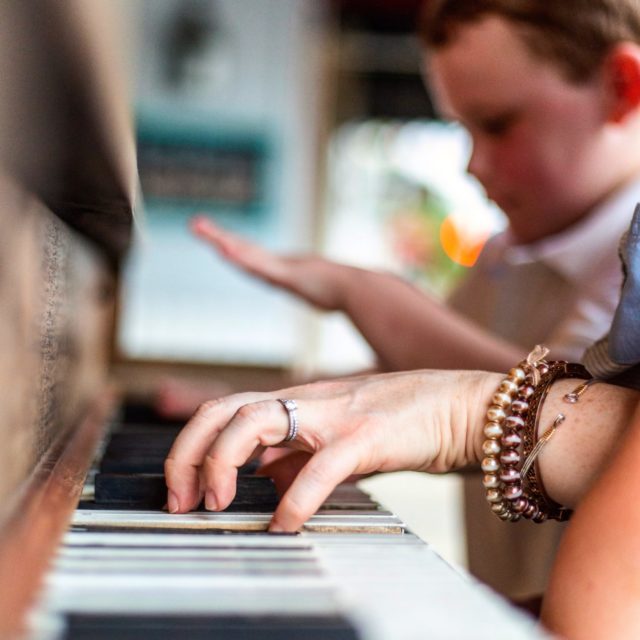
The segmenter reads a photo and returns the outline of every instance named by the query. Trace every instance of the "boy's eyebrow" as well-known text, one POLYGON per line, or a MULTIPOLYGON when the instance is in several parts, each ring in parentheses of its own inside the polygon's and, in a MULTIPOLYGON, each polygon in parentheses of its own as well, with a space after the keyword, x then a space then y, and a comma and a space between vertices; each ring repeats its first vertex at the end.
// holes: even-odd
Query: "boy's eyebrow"
POLYGON ((459 104, 456 109, 449 101, 443 100, 436 102, 436 113, 439 119, 449 122, 456 122, 465 126, 470 123, 479 123, 506 118, 511 119, 517 116, 520 111, 526 106, 516 100, 516 101, 506 104, 502 103, 492 103, 486 100, 470 101, 464 104, 459 104))

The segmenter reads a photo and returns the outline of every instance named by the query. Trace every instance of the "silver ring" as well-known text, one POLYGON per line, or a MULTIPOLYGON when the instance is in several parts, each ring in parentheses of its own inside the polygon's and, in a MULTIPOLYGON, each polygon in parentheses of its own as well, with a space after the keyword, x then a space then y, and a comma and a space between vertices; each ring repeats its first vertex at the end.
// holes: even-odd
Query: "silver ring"
POLYGON ((283 406, 287 412, 289 421, 289 426, 288 433, 282 442, 288 442, 293 440, 296 438, 298 431, 297 403, 291 399, 277 399, 283 406))

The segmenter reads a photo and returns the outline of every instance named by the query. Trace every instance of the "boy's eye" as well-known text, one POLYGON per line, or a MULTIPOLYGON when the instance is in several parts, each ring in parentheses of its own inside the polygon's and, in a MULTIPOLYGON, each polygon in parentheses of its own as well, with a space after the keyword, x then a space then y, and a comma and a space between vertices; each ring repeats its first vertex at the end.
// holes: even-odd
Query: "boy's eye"
POLYGON ((505 134, 509 130, 515 119, 514 114, 506 114, 495 117, 485 119, 480 122, 480 127, 485 134, 492 136, 500 136, 505 134))

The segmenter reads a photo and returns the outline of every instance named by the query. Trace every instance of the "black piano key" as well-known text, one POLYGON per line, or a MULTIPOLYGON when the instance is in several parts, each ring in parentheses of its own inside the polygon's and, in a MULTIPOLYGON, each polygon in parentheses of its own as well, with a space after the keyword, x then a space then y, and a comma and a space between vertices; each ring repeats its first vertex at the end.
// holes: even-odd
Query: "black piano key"
MULTIPOLYGON (((164 470, 164 462, 180 430, 141 426, 127 427, 112 434, 104 449, 99 465, 99 472, 106 473, 132 474, 136 473, 153 474, 162 474, 164 470)), ((242 467, 240 472, 244 474, 253 473, 258 466, 258 461, 251 461, 242 467)))
POLYGON ((334 491, 326 498, 324 503, 320 506, 320 511, 338 511, 343 510, 366 511, 375 511, 379 509, 379 504, 372 500, 370 496, 359 488, 353 483, 343 483, 334 489, 334 491))
POLYGON ((164 462, 177 435, 179 430, 170 430, 164 433, 155 429, 146 431, 137 429, 133 433, 125 430, 112 434, 104 450, 99 466, 100 471, 106 473, 163 473, 164 462))
POLYGON ((358 640, 359 634, 349 621, 341 616, 254 616, 182 616, 82 614, 70 614, 66 619, 65 640, 141 640, 186 640, 273 640, 358 640))
POLYGON ((151 406, 147 403, 139 403, 132 401, 127 401, 123 406, 121 410, 121 421, 125 424, 129 423, 140 424, 160 425, 169 427, 176 426, 184 426, 185 420, 168 419, 160 414, 151 406))
MULTIPOLYGON (((107 474, 162 474, 164 471, 164 463, 166 456, 153 457, 138 455, 129 455, 116 458, 103 458, 99 466, 99 472, 107 474)), ((254 473, 259 466, 259 462, 255 461, 242 466, 239 470, 239 474, 249 475, 254 473)))
POLYGON ((167 432, 158 432, 156 429, 147 431, 145 430, 137 430, 134 432, 124 431, 116 432, 111 435, 106 450, 114 452, 133 449, 157 450, 169 450, 180 430, 171 430, 167 432))
MULTIPOLYGON (((107 474, 162 474, 164 471, 164 462, 169 451, 168 447, 166 451, 155 454, 149 453, 145 454, 137 451, 124 452, 117 455, 104 455, 99 465, 99 472, 107 474)), ((259 461, 251 461, 239 468, 239 473, 247 475, 254 473, 259 465, 259 461)))
MULTIPOLYGON (((99 472, 106 474, 124 474, 128 475, 139 474, 149 474, 160 475, 164 473, 164 462, 165 458, 157 459, 150 459, 138 456, 122 460, 107 460, 99 465, 99 472)), ((252 475, 256 470, 259 465, 252 463, 242 466, 239 470, 239 474, 244 475, 252 475)))
POLYGON ((154 474, 159 475, 163 473, 165 457, 158 457, 152 458, 141 456, 129 456, 125 458, 103 458, 99 466, 100 473, 109 474, 154 474))
MULTIPOLYGON (((142 510, 148 509, 152 510, 161 509, 166 504, 167 490, 164 475, 160 474, 124 474, 98 473, 95 477, 95 495, 94 500, 96 506, 107 506, 111 508, 134 508, 142 510)), ((277 508, 278 498, 273 481, 269 478, 260 476, 250 476, 238 475, 237 490, 235 498, 225 511, 234 511, 271 512, 277 508)))

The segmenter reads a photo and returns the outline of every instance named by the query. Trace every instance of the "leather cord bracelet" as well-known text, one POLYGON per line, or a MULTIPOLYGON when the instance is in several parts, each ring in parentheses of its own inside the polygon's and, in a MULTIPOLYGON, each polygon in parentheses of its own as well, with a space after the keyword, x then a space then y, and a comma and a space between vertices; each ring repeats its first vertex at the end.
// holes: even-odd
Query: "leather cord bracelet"
POLYGON ((572 511, 558 504, 549 497, 544 488, 537 463, 537 458, 544 445, 549 441, 565 418, 564 413, 559 413, 542 436, 538 437, 541 408, 552 386, 557 380, 569 378, 590 379, 590 374, 582 365, 563 361, 549 362, 549 371, 543 376, 530 401, 530 410, 523 434, 523 448, 522 453, 524 461, 521 471, 521 475, 529 501, 536 506, 537 512, 533 514, 531 519, 537 522, 541 522, 547 519, 566 520, 571 516, 572 511))
POLYGON ((481 465, 484 472, 483 484, 486 490, 486 498, 495 514, 503 520, 514 522, 524 517, 538 523, 548 519, 567 520, 572 511, 554 502, 546 493, 536 463, 539 453, 565 419, 561 412, 538 439, 539 418, 542 406, 554 381, 565 378, 577 378, 588 380, 564 396, 564 402, 575 404, 591 383, 590 375, 582 365, 563 361, 545 361, 549 350, 542 346, 537 346, 526 359, 510 370, 493 397, 487 413, 487 421, 484 427, 485 440, 483 444, 484 458, 481 465))

